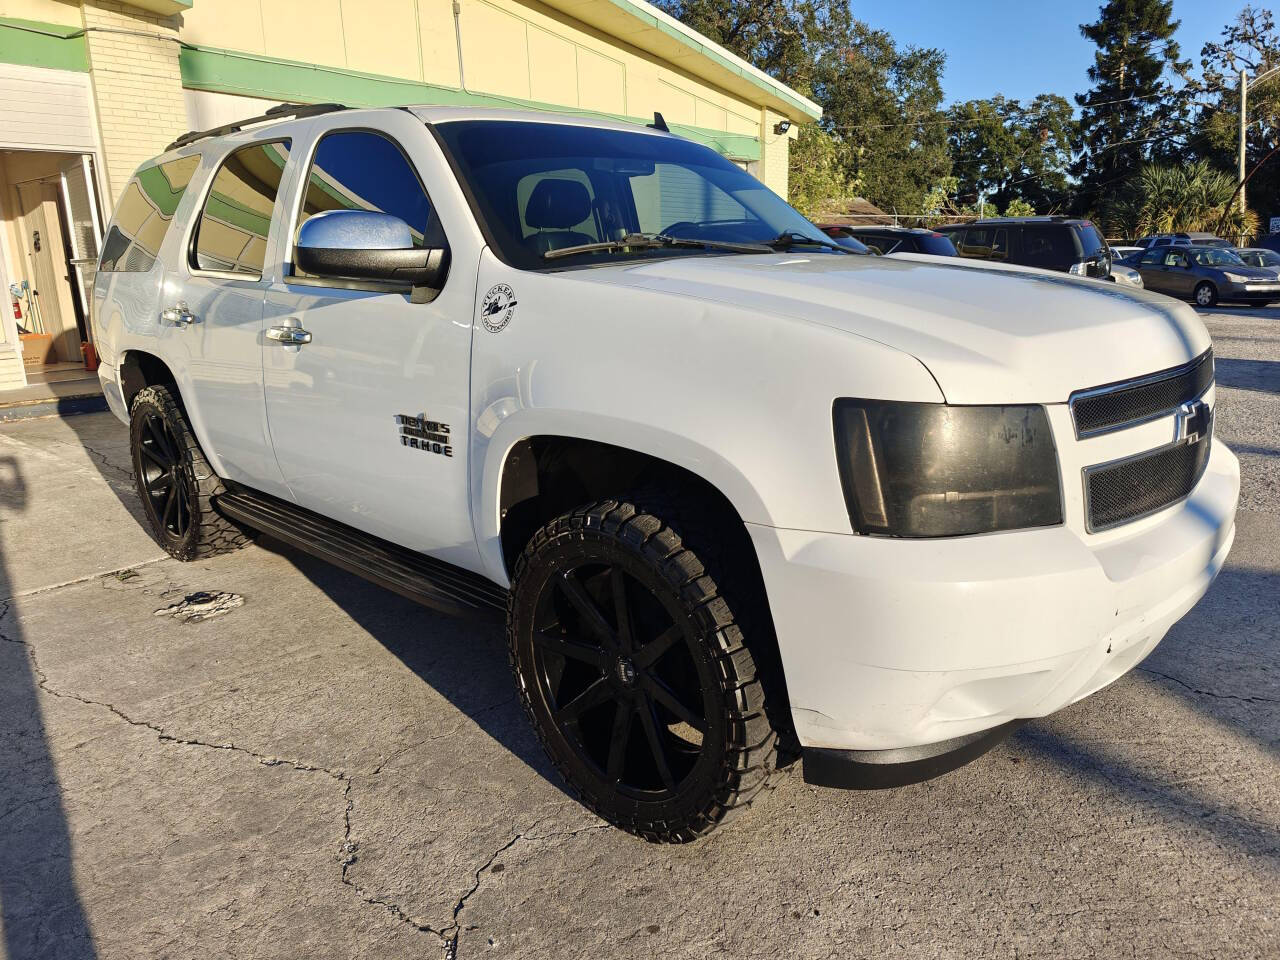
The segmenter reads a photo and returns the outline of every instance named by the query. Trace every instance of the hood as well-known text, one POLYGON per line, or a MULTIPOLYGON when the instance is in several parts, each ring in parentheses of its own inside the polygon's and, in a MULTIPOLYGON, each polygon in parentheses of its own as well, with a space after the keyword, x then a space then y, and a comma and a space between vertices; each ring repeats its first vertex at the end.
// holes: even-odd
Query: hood
POLYGON ((612 264, 572 272, 575 279, 724 303, 833 327, 892 347, 916 357, 932 372, 949 403, 1064 403, 1073 391, 1146 374, 1186 362, 1206 350, 1211 340, 1197 315, 1186 305, 1157 294, 1103 280, 1080 279, 1028 268, 999 266, 917 255, 885 257, 782 254, 690 256, 636 264, 612 264))
POLYGON ((1274 281, 1277 277, 1277 268, 1257 267, 1250 265, 1201 265, 1204 269, 1213 270, 1223 273, 1230 273, 1253 280, 1264 281, 1274 281))

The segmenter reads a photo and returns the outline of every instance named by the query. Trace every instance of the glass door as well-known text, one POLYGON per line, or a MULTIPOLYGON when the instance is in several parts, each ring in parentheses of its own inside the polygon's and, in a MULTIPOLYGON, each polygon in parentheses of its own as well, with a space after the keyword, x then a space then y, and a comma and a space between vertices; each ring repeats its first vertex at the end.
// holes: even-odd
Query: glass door
POLYGON ((61 163, 61 199, 66 222, 72 285, 80 307, 80 314, 84 319, 85 333, 90 341, 94 339, 91 319, 92 291, 102 237, 101 223, 94 182, 91 158, 85 154, 64 159, 61 163))

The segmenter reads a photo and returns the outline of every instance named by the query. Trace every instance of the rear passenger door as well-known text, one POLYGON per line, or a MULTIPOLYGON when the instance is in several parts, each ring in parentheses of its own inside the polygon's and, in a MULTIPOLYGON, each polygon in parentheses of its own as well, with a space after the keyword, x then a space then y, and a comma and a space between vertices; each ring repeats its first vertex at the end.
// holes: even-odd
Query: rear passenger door
POLYGON ((381 116, 378 130, 339 127, 336 122, 318 123, 290 201, 282 276, 267 290, 264 327, 298 326, 310 334, 310 342, 295 346, 264 337, 261 342, 267 413, 276 456, 293 498, 300 505, 374 535, 464 567, 479 569, 470 512, 468 476, 469 372, 476 264, 453 262, 440 294, 430 303, 413 303, 408 288, 393 284, 308 275, 294 264, 294 247, 302 222, 319 212, 344 209, 373 210, 397 216, 427 246, 446 246, 448 238, 420 173, 441 163, 422 124, 406 112, 381 116))
POLYGON ((181 385, 196 432, 225 477, 281 497, 288 493, 271 447, 265 413, 260 344, 264 296, 274 264, 269 262, 274 217, 291 150, 291 141, 285 137, 235 147, 216 156, 216 172, 204 182, 184 243, 170 268, 160 308, 171 311, 169 320, 162 319, 161 334, 183 359, 179 365, 188 380, 181 385))

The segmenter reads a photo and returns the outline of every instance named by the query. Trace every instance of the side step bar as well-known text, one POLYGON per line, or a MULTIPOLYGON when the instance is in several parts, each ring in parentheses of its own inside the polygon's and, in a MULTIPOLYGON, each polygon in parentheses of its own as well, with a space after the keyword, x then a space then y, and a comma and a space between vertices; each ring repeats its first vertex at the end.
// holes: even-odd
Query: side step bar
POLYGON ((217 498, 214 506, 229 518, 421 604, 451 614, 500 621, 505 615, 508 591, 484 577, 404 548, 277 498, 238 486, 217 498))

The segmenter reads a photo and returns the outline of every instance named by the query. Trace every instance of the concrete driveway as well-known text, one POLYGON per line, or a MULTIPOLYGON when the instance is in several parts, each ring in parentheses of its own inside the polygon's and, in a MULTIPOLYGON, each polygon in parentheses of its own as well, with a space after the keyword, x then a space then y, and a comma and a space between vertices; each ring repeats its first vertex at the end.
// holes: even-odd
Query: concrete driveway
POLYGON ((0 425, 0 598, 0 863, 0 954, 9 958, 654 957, 1259 957, 1280 955, 1280 311, 1225 311, 1207 317, 1216 340, 1221 400, 1218 429, 1239 451, 1246 471, 1238 537, 1227 568, 1206 598, 1137 671, 1080 704, 1029 726, 980 761, 936 781, 892 791, 844 792, 808 787, 792 768, 768 798, 733 825, 689 847, 655 847, 608 828, 569 799, 541 754, 513 697, 501 632, 451 621, 271 543, 189 566, 164 559, 142 527, 129 474, 126 430, 104 413, 0 425))

